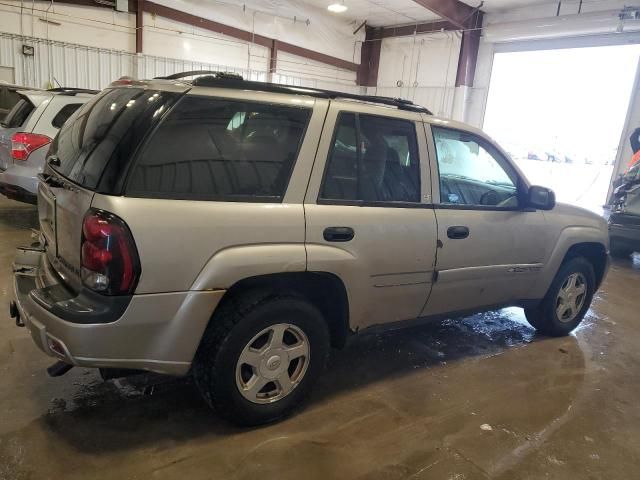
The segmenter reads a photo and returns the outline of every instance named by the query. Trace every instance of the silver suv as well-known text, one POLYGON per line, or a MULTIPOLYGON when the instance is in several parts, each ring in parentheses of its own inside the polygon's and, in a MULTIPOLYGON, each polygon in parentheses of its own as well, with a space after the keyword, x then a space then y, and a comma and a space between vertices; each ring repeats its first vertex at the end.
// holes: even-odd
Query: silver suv
POLYGON ((108 88, 76 112, 59 132, 48 153, 49 163, 40 180, 38 205, 41 230, 39 242, 19 250, 15 264, 15 299, 10 312, 19 325, 26 325, 39 349, 61 361, 49 372, 57 376, 74 365, 107 369, 141 369, 175 375, 192 375, 206 402, 230 421, 256 425, 283 417, 307 395, 325 365, 330 347, 342 347, 351 335, 403 322, 458 315, 512 305, 524 307, 530 323, 544 335, 566 335, 580 323, 608 267, 608 234, 605 220, 583 209, 555 203, 553 191, 531 185, 499 146, 477 129, 431 115, 426 109, 405 101, 259 83, 206 75, 191 82, 180 80, 125 81, 108 88))
POLYGON ((22 90, 14 93, 19 97, 18 101, 0 124, 0 193, 12 199, 29 203, 36 203, 38 182, 37 175, 43 171, 46 153, 49 145, 66 120, 82 105, 94 96, 98 91, 72 88, 57 88, 46 90, 22 90))

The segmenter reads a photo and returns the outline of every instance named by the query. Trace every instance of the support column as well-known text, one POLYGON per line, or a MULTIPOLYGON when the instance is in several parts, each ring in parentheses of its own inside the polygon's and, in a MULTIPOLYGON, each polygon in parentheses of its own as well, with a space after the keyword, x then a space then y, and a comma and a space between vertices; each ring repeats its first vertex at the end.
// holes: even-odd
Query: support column
POLYGON ((136 53, 141 54, 143 51, 143 21, 144 11, 143 4, 144 0, 137 0, 136 17, 136 53))
POLYGON ((269 66, 267 80, 269 82, 273 82, 273 75, 277 72, 278 42, 274 38, 271 42, 269 58, 269 66))
POLYGON ((456 80, 456 87, 463 86, 472 87, 474 79, 480 42, 483 14, 481 11, 477 11, 469 23, 469 27, 463 31, 456 80))
POLYGON ((362 44, 361 49, 361 62, 357 71, 357 85, 369 87, 373 87, 377 86, 378 73, 380 61, 382 38, 382 29, 366 26, 366 33, 365 40, 362 44))

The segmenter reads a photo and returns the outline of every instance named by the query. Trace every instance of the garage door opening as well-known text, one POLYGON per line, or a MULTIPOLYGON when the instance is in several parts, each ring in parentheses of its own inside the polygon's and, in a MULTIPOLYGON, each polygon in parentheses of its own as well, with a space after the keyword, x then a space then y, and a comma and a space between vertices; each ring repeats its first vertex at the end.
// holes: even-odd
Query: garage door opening
POLYGON ((500 53, 495 54, 483 128, 506 149, 522 169, 532 183, 549 187, 555 190, 558 200, 580 206, 601 213, 604 205, 633 86, 640 49, 640 45, 611 46, 500 53))

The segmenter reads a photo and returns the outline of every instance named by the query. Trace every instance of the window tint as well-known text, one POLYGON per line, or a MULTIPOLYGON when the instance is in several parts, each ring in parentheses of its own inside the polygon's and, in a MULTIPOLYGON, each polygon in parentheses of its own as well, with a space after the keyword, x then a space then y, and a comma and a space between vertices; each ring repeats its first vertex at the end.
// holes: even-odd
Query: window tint
POLYGON ((187 96, 170 113, 147 144, 136 164, 127 189, 127 194, 133 196, 155 196, 162 198, 238 201, 278 201, 282 199, 310 116, 310 109, 280 105, 187 96))
POLYGON ((3 108, 11 109, 16 104, 20 101, 21 97, 20 96, 15 89, 7 88, 5 91, 5 95, 3 100, 4 104, 3 103, 3 108))
POLYGON ((109 193, 118 188, 130 161, 147 133, 175 101, 179 94, 132 88, 107 89, 74 112, 62 126, 51 147, 50 154, 58 157, 61 166, 55 167, 57 171, 71 180, 87 188, 109 193))
POLYGON ((18 128, 24 125, 29 116, 34 109, 33 105, 30 101, 23 97, 12 109, 7 115, 4 120, 2 125, 7 128, 18 128))
POLYGON ((336 124, 333 143, 327 162, 325 177, 321 191, 321 198, 332 200, 384 202, 420 202, 420 180, 419 159, 414 122, 384 117, 349 113, 341 113, 336 124))
POLYGON ((495 206, 508 208, 517 206, 517 176, 504 157, 489 143, 480 137, 464 132, 436 127, 432 127, 436 148, 440 179, 440 189, 441 203, 448 204, 495 206))
POLYGON ((82 104, 78 103, 76 104, 70 104, 64 105, 61 109, 55 116, 52 120, 52 125, 59 130, 66 121, 82 104))

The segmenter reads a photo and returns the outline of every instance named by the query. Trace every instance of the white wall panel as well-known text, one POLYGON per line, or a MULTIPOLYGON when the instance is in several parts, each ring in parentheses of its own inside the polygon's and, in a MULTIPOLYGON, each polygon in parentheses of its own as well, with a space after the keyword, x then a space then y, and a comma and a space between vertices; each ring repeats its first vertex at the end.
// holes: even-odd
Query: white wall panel
MULTIPOLYGON (((319 84, 326 83, 349 86, 355 86, 356 76, 356 72, 335 67, 284 52, 279 51, 277 55, 277 66, 276 70, 278 75, 285 78, 289 77, 303 79, 307 80, 306 86, 311 86, 318 87, 319 84)), ((278 81, 277 83, 288 83, 286 82, 278 81)))

